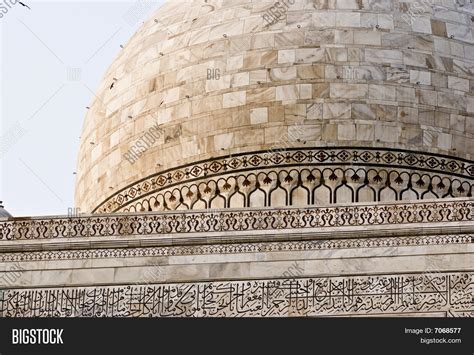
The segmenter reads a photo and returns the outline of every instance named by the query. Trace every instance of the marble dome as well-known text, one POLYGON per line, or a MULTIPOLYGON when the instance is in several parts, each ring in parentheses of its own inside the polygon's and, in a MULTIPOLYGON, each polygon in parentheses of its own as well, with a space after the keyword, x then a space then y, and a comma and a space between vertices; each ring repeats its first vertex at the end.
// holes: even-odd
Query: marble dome
POLYGON ((0 201, 0 218, 8 218, 13 216, 4 208, 4 207, 2 203, 2 201, 0 201))
POLYGON ((170 1, 149 18, 124 47, 106 73, 85 118, 79 151, 76 188, 76 206, 85 212, 149 211, 261 206, 307 205, 346 202, 423 199, 472 196, 474 143, 474 50, 473 9, 453 1, 426 8, 414 13, 406 1, 366 0, 303 0, 283 1, 277 9, 273 1, 253 0, 196 0, 187 2, 170 1))

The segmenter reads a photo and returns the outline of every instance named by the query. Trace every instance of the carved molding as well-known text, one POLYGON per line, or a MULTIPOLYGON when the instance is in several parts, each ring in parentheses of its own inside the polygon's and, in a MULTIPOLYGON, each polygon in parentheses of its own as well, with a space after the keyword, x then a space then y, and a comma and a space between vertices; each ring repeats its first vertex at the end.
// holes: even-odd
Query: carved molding
POLYGON ((417 274, 329 277, 214 282, 130 285, 106 287, 71 287, 56 289, 38 289, 4 290, 1 294, 0 315, 4 317, 206 317, 261 317, 284 316, 327 316, 412 314, 417 313, 429 314, 442 312, 447 316, 472 315, 474 308, 474 274, 470 272, 443 273, 435 272, 417 274))
MULTIPOLYGON (((474 173, 474 163, 464 159, 434 154, 386 148, 370 148, 336 147, 333 148, 294 148, 281 151, 264 151, 238 154, 228 157, 221 157, 185 165, 149 176, 120 190, 99 204, 92 212, 105 213, 124 211, 143 210, 147 211, 180 209, 201 208, 192 205, 201 198, 205 204, 220 193, 215 193, 220 177, 234 177, 235 182, 225 181, 222 185, 229 184, 228 192, 243 193, 244 207, 251 205, 248 194, 260 189, 264 192, 264 185, 270 190, 287 184, 285 205, 291 205, 292 191, 295 185, 303 186, 306 182, 306 188, 321 186, 330 189, 328 203, 337 203, 337 188, 348 187, 353 190, 352 202, 358 202, 358 189, 365 187, 374 191, 373 201, 387 200, 380 197, 380 191, 387 186, 396 192, 393 200, 404 199, 402 191, 412 190, 414 195, 409 197, 418 199, 468 196, 472 196, 474 173), (171 195, 174 187, 180 191, 180 196, 175 196, 177 203, 158 199, 168 191, 171 195), (198 191, 203 182, 209 194, 214 190, 209 185, 209 180, 215 183, 214 195, 210 195, 207 202, 203 197, 204 191, 198 191), (262 171, 267 175, 258 180, 257 174, 262 171), (242 191, 252 189, 246 196, 242 191), (249 179, 255 175, 254 185, 249 179), (306 175, 300 175, 307 169, 306 175), (191 190, 195 184, 196 191, 191 190), (296 177, 294 171, 301 176, 296 177), (259 186, 255 188, 257 181, 259 186), (189 201, 185 202, 186 196, 189 201)), ((263 206, 273 206, 269 195, 264 198, 263 206)), ((314 193, 305 205, 315 204, 314 193)), ((231 207, 231 202, 225 201, 223 207, 231 207)))
POLYGON ((197 210, 221 208, 275 207, 293 206, 299 207, 340 203, 378 202, 466 197, 472 196, 473 183, 449 176, 405 171, 400 169, 327 167, 323 169, 307 167, 281 168, 277 170, 262 170, 258 172, 249 172, 236 175, 224 175, 198 182, 181 184, 175 187, 163 189, 159 192, 131 201, 121 208, 120 212, 130 212, 188 210, 192 209, 197 210))
POLYGON ((463 222, 472 222, 474 218, 474 200, 441 200, 437 201, 421 201, 384 204, 360 204, 348 206, 334 206, 298 208, 225 209, 211 212, 201 211, 173 212, 164 213, 160 212, 136 214, 128 214, 92 215, 85 217, 66 218, 62 217, 22 219, 11 219, 0 222, 0 240, 20 240, 125 236, 144 236, 177 233, 203 233, 291 229, 296 230, 312 229, 326 227, 382 226, 420 223, 463 222))
POLYGON ((18 262, 41 261, 93 259, 144 257, 190 255, 225 254, 276 252, 331 250, 365 248, 399 247, 439 245, 455 245, 470 244, 474 241, 473 235, 467 234, 460 235, 435 235, 400 237, 360 238, 352 238, 321 240, 295 241, 267 242, 220 244, 157 247, 121 248, 104 248, 77 250, 62 250, 4 253, 0 253, 0 262, 18 262))

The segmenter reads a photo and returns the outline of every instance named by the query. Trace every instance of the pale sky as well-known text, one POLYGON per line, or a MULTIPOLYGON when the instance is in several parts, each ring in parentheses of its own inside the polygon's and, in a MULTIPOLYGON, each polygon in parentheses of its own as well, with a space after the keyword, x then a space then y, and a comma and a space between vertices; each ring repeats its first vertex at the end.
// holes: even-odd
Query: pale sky
MULTIPOLYGON (((66 215, 69 208, 74 208, 74 190, 77 153, 86 107, 92 103, 93 95, 108 67, 121 49, 120 45, 125 44, 145 19, 150 16, 165 0, 117 1, 40 1, 22 0, 31 10, 16 3, 0 19, 0 114, 0 199, 7 210, 14 216, 66 215)), ((16 0, 0 0, 0 5, 6 2, 16 0)))

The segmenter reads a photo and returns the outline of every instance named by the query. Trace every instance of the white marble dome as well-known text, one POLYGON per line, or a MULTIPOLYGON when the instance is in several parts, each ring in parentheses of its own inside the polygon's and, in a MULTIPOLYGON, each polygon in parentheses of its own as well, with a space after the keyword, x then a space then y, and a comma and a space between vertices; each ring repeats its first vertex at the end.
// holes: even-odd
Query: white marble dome
POLYGON ((13 216, 4 208, 4 207, 2 203, 2 201, 0 201, 0 218, 8 218, 13 216))
POLYGON ((276 9, 274 1, 254 0, 196 0, 187 2, 170 1, 149 18, 126 45, 108 69, 85 119, 78 159, 76 194, 76 206, 87 212, 139 211, 257 206, 269 206, 470 196, 472 191, 474 143, 474 56, 473 7, 449 1, 414 11, 413 1, 361 0, 297 0, 280 2, 291 5, 276 9))

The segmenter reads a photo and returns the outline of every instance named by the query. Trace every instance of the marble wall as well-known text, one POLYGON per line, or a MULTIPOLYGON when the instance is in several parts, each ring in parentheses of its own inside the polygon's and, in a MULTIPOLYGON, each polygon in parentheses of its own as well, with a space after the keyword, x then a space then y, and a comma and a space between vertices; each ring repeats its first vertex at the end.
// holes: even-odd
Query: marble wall
POLYGON ((14 218, 0 220, 0 316, 29 317, 77 317, 222 316, 231 317, 254 316, 355 316, 359 315, 408 316, 474 316, 473 243, 474 220, 472 199, 451 199, 443 201, 357 204, 301 209, 227 209, 211 212, 168 212, 51 217, 14 218))

